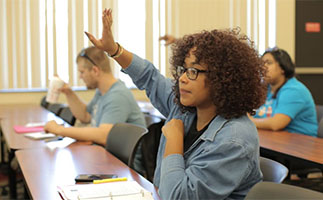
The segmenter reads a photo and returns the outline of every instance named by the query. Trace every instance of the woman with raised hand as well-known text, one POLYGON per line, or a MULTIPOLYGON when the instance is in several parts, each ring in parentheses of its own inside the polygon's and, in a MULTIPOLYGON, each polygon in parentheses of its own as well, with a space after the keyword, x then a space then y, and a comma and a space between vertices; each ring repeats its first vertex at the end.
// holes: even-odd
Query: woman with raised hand
POLYGON ((163 128, 160 142, 154 179, 154 183, 162 199, 243 199, 251 187, 262 179, 259 163, 259 143, 256 127, 248 117, 246 113, 251 113, 262 104, 265 97, 265 87, 261 82, 266 71, 256 51, 250 46, 250 42, 247 37, 238 34, 238 30, 214 30, 188 35, 176 40, 173 46, 173 54, 171 59, 173 80, 167 79, 149 62, 126 50, 119 44, 115 42, 111 31, 112 19, 111 10, 104 9, 102 18, 104 30, 101 39, 96 39, 93 35, 86 33, 89 38, 95 46, 105 51, 120 64, 124 72, 128 74, 139 89, 145 90, 152 103, 167 119, 163 128))

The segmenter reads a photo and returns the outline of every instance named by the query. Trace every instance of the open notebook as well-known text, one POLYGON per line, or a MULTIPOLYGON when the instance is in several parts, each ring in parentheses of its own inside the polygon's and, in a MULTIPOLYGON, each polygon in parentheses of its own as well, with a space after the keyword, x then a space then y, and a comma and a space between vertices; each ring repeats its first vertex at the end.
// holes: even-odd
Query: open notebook
POLYGON ((89 200, 93 199, 98 200, 108 199, 119 200, 153 200, 152 194, 148 191, 142 187, 135 181, 118 181, 120 182, 115 182, 96 184, 80 184, 65 186, 58 186, 58 191, 63 199, 68 200, 75 200, 79 199, 84 200, 89 200))

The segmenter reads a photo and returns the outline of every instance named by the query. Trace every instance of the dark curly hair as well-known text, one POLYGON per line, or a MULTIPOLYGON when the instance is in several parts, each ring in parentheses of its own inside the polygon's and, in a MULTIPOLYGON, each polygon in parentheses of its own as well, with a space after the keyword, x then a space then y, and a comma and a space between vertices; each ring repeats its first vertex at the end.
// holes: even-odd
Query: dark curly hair
POLYGON ((216 107, 217 114, 227 119, 239 117, 247 113, 255 114, 255 110, 264 103, 266 96, 266 86, 263 81, 266 71, 264 64, 256 51, 253 47, 253 43, 245 35, 241 35, 239 27, 231 30, 221 30, 203 31, 199 33, 184 36, 183 38, 177 40, 172 46, 173 54, 170 59, 171 69, 175 84, 173 90, 175 93, 175 101, 181 108, 183 112, 189 111, 194 112, 195 108, 190 107, 186 107, 180 103, 179 82, 179 78, 176 73, 176 66, 183 66, 185 58, 188 56, 188 52, 194 47, 197 49, 192 53, 196 56, 196 62, 205 64, 208 68, 206 84, 210 84, 211 93, 213 102, 216 107))

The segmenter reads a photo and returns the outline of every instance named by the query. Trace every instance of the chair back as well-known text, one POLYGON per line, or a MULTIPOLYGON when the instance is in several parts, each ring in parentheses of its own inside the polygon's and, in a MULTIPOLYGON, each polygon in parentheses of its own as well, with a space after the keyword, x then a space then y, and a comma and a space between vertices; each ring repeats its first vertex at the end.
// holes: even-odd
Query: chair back
POLYGON ((269 182, 259 182, 252 188, 251 188, 246 197, 245 200, 266 200, 270 199, 271 200, 292 199, 323 199, 323 193, 311 190, 296 186, 279 183, 269 182))
POLYGON ((41 103, 40 103, 42 107, 44 107, 46 110, 48 108, 49 104, 46 100, 46 95, 41 99, 41 103))
POLYGON ((318 130, 317 137, 322 138, 323 138, 323 105, 316 105, 316 109, 318 124, 318 130))
POLYGON ((160 117, 148 114, 145 113, 144 115, 146 123, 147 129, 151 124, 158 123, 163 120, 160 118, 160 117))
POLYGON ((139 140, 149 131, 144 127, 142 127, 137 125, 126 123, 116 123, 112 128, 109 133, 107 139, 106 146, 106 150, 113 154, 115 156, 123 162, 132 168, 135 153, 139 140))
POLYGON ((318 130, 317 137, 322 138, 323 138, 323 118, 321 118, 321 120, 319 122, 318 126, 318 130))
POLYGON ((261 157, 260 158, 260 167, 263 174, 263 181, 268 181, 273 182, 280 183, 285 179, 288 174, 288 172, 289 170, 282 164, 273 160, 267 158, 261 157))
POLYGON ((156 161, 160 140, 160 138, 162 134, 162 128, 165 122, 164 118, 162 120, 156 123, 153 123, 148 126, 148 133, 143 136, 141 140, 142 163, 142 164, 145 171, 145 178, 152 182, 153 182, 154 174, 156 166, 156 161))
POLYGON ((76 119, 73 115, 69 107, 64 107, 63 109, 62 107, 61 113, 60 111, 59 117, 72 126, 75 124, 76 119))
POLYGON ((316 105, 317 120, 319 124, 319 122, 320 122, 323 116, 323 105, 316 105))
POLYGON ((48 110, 52 112, 56 115, 59 116, 60 113, 65 106, 63 104, 59 104, 55 103, 56 104, 49 104, 48 109, 48 110))

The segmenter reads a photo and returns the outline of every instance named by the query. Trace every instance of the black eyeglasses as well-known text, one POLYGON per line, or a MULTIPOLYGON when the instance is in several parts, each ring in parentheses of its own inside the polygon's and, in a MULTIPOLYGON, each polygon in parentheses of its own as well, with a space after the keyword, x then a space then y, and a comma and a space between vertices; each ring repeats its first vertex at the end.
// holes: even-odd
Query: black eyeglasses
POLYGON ((192 67, 188 68, 186 68, 182 66, 177 66, 176 70, 176 74, 178 77, 182 76, 186 71, 186 76, 191 80, 196 80, 198 76, 199 73, 205 73, 209 71, 205 70, 200 70, 192 67))
POLYGON ((96 66, 95 62, 86 54, 86 50, 82 50, 80 54, 79 53, 80 56, 85 58, 91 62, 92 64, 96 66))

